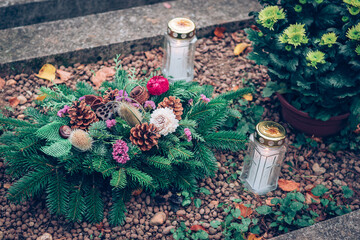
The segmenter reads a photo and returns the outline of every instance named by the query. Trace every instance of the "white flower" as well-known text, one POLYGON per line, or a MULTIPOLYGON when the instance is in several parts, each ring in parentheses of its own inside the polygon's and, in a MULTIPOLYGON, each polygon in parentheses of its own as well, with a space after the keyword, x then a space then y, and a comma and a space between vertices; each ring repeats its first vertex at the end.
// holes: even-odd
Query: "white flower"
POLYGON ((179 125, 179 120, 177 120, 175 115, 172 109, 168 108, 159 108, 155 110, 154 110, 151 116, 150 120, 150 124, 154 124, 157 128, 159 134, 166 136, 167 134, 175 132, 176 129, 179 125))

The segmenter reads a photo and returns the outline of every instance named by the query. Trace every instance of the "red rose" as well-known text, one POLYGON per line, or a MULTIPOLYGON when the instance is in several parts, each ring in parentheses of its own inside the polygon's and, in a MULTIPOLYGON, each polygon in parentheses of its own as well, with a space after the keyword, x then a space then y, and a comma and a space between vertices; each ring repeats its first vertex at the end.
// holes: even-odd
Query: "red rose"
POLYGON ((154 76, 149 80, 147 84, 147 88, 148 92, 152 95, 160 95, 164 93, 169 90, 169 80, 162 76, 154 76))

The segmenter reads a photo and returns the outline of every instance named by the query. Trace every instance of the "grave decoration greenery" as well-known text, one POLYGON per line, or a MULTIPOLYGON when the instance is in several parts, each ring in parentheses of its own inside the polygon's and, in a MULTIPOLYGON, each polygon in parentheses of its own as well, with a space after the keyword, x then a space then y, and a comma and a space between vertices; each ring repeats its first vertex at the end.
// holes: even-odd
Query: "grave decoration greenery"
POLYGON ((248 37, 253 43, 254 50, 248 56, 258 64, 267 66, 268 73, 271 78, 263 92, 264 96, 271 96, 275 91, 285 95, 289 103, 298 109, 308 113, 311 117, 325 121, 331 117, 350 112, 350 123, 353 131, 360 120, 360 3, 356 0, 265 0, 258 0, 264 7, 261 11, 252 13, 255 17, 258 29, 256 30, 251 29, 247 30, 248 37))
POLYGON ((96 91, 88 83, 78 82, 76 91, 61 85, 40 89, 45 99, 38 102, 41 107, 26 109, 26 121, 0 116, 0 123, 5 131, 0 138, 0 150, 5 160, 7 173, 12 175, 15 181, 9 189, 7 197, 11 200, 20 202, 46 194, 46 204, 51 214, 64 215, 68 220, 77 221, 86 220, 90 222, 99 222, 103 220, 104 192, 111 191, 112 203, 108 218, 111 224, 118 225, 122 223, 125 217, 125 203, 135 191, 143 190, 152 193, 158 190, 170 188, 191 193, 197 191, 197 180, 209 176, 213 176, 217 166, 212 149, 235 151, 243 149, 247 136, 234 131, 220 129, 229 116, 238 117, 239 112, 228 107, 230 101, 250 92, 250 88, 224 93, 210 100, 214 88, 205 85, 201 86, 195 82, 178 81, 170 84, 166 78, 157 76, 141 81, 130 75, 117 62, 114 82, 104 82, 101 88, 96 91))

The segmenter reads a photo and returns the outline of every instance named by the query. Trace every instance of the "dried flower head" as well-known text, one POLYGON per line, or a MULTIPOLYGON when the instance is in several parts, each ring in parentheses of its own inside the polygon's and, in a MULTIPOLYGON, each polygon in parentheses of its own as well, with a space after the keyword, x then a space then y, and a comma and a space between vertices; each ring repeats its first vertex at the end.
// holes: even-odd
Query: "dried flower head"
POLYGON ((269 30, 274 30, 274 25, 278 20, 285 19, 285 14, 283 11, 283 9, 281 9, 277 6, 268 6, 259 12, 258 21, 262 26, 271 29, 269 30))
POLYGON ((69 140, 73 146, 82 151, 87 151, 91 149, 93 140, 88 133, 83 130, 79 129, 76 129, 72 131, 70 135, 69 140))
POLYGON ((158 108, 151 114, 150 123, 155 125, 158 131, 158 133, 165 136, 170 133, 175 132, 176 129, 179 125, 179 120, 177 120, 175 115, 172 109, 168 108, 158 108))
POLYGON ((317 68, 317 64, 324 64, 325 62, 325 54, 323 52, 316 50, 318 51, 310 51, 307 55, 306 60, 307 60, 311 63, 308 63, 308 66, 311 66, 317 68))
POLYGON ((320 45, 327 45, 328 47, 332 47, 332 45, 336 43, 337 39, 337 37, 335 33, 333 32, 329 32, 331 33, 327 33, 322 36, 320 41, 320 45))
POLYGON ((106 121, 107 128, 110 128, 116 125, 116 120, 115 119, 109 120, 111 119, 107 120, 106 121))
POLYGON ((283 34, 279 37, 279 41, 282 43, 293 45, 296 49, 296 47, 306 43, 308 42, 308 38, 306 36, 304 25, 305 24, 291 24, 289 27, 284 30, 283 34))
POLYGON ((120 107, 118 109, 118 115, 123 119, 132 127, 136 125, 137 124, 141 124, 143 118, 141 113, 136 107, 131 104, 125 102, 121 102, 120 105, 120 107))
POLYGON ((356 40, 359 41, 360 39, 360 23, 358 23, 358 24, 348 29, 347 33, 346 34, 347 37, 352 40, 356 40))

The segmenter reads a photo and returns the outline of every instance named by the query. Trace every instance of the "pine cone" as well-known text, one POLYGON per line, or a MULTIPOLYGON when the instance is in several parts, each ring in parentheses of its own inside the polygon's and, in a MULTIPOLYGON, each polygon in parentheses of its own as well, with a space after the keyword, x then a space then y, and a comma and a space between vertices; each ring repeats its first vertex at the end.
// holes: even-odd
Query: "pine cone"
POLYGON ((181 120, 181 117, 183 113, 183 108, 181 103, 179 99, 174 96, 169 96, 169 98, 165 97, 163 101, 158 104, 158 108, 168 108, 172 109, 175 115, 177 120, 181 120))
POLYGON ((111 101, 115 101, 116 100, 116 96, 118 96, 119 92, 119 90, 117 89, 113 90, 110 88, 109 87, 107 91, 106 91, 104 96, 103 97, 104 102, 107 103, 111 101))
POLYGON ((80 101, 82 102, 75 101, 72 106, 68 111, 69 117, 71 118, 70 123, 72 129, 80 129, 87 130, 92 123, 99 121, 95 113, 91 108, 90 106, 86 105, 86 104, 85 100, 80 101))
POLYGON ((130 139, 132 143, 133 144, 139 146, 142 151, 146 151, 150 150, 153 146, 158 144, 158 139, 160 138, 160 134, 159 134, 155 131, 157 130, 154 124, 142 123, 142 125, 138 124, 130 130, 130 139))

